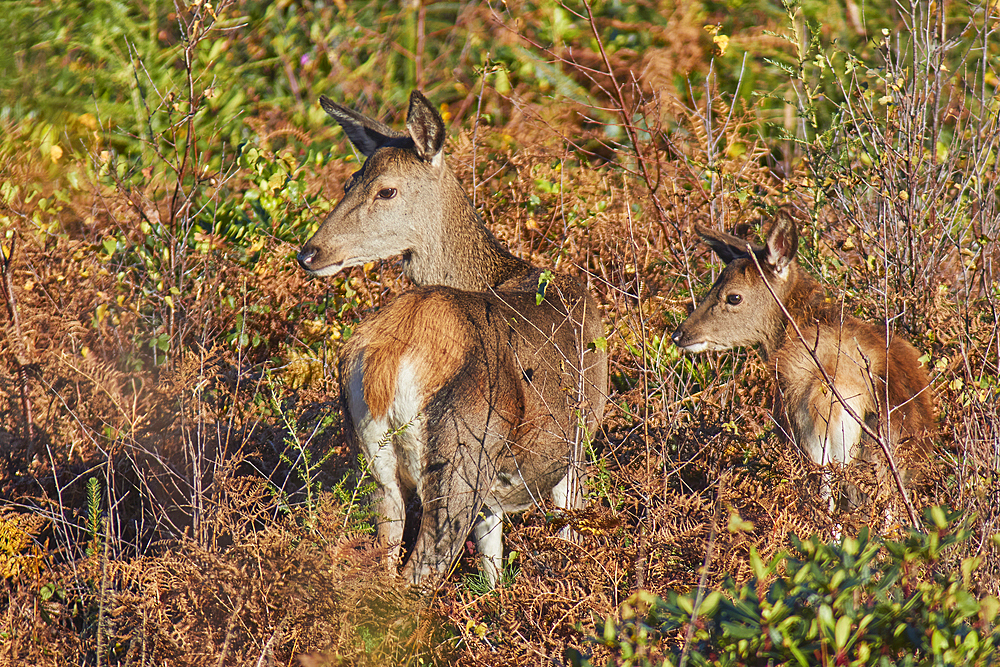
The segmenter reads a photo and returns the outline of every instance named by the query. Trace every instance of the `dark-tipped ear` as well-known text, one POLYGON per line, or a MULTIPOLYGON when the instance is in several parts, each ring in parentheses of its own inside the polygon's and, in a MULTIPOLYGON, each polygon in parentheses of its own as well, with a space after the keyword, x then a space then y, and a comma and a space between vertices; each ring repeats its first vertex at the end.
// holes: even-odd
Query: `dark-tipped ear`
POLYGON ((773 226, 768 235, 763 258, 763 262, 771 268, 776 275, 783 278, 787 273, 788 267, 796 256, 798 248, 798 235, 796 225, 790 215, 783 211, 778 212, 773 226))
POLYGON ((406 125, 415 146, 416 151, 420 158, 436 165, 440 163, 445 140, 445 129, 443 121, 439 113, 421 92, 415 90, 411 93, 406 125))
POLYGON ((749 257, 748 241, 724 232, 696 225, 695 230, 698 234, 724 262, 728 264, 736 259, 749 257))
POLYGON ((320 103, 325 112, 338 122, 356 148, 367 157, 371 156, 378 148, 392 141, 405 137, 403 133, 392 130, 382 123, 336 103, 325 96, 320 96, 320 103))

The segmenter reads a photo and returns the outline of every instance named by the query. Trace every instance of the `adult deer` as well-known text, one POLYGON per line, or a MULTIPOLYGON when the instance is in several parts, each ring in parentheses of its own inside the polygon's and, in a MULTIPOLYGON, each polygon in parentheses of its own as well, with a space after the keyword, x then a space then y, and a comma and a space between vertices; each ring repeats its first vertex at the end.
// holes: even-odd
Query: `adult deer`
POLYGON ((377 259, 402 256, 404 273, 417 285, 360 325, 345 345, 339 364, 341 397, 348 434, 361 449, 378 484, 379 539, 390 551, 390 568, 399 563, 408 504, 416 498, 422 506, 421 526, 402 575, 416 583, 451 566, 473 527, 486 575, 495 586, 502 561, 502 514, 526 509, 548 495, 562 509, 581 506, 582 429, 593 431, 601 421, 607 393, 607 360, 603 344, 603 326, 594 298, 573 278, 537 268, 509 253, 489 231, 444 159, 445 127, 439 114, 419 91, 412 92, 404 134, 321 96, 322 108, 339 123, 367 161, 348 181, 343 198, 297 256, 302 268, 322 277, 377 259))
MULTIPOLYGON (((799 242, 795 222, 782 211, 772 226, 765 246, 752 245, 736 236, 697 226, 696 231, 726 265, 703 301, 670 337, 678 347, 690 352, 719 351, 741 346, 760 346, 776 381, 774 410, 779 423, 817 465, 846 464, 857 459, 884 460, 874 449, 870 435, 878 435, 892 452, 903 438, 916 438, 918 452, 927 445, 925 436, 933 427, 933 409, 928 377, 913 346, 903 339, 845 314, 842 305, 826 299, 821 285, 794 261, 799 242)), ((852 501, 859 502, 854 489, 847 489, 852 501)))

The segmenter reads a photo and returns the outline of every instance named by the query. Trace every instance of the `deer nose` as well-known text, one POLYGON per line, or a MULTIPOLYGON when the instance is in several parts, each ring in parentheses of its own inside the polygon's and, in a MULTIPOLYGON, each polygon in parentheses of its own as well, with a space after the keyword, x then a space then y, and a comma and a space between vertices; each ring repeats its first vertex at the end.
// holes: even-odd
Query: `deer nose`
POLYGON ((312 270, 312 264, 318 252, 318 248, 306 244, 297 254, 297 260, 302 268, 308 271, 312 270))
POLYGON ((672 333, 670 338, 675 345, 680 346, 683 338, 683 333, 680 327, 672 333))

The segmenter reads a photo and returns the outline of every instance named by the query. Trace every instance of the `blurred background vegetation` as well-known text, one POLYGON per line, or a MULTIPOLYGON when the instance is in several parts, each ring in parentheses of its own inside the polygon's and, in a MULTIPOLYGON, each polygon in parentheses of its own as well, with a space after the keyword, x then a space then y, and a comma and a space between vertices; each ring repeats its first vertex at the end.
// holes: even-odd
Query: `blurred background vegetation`
POLYGON ((979 663, 991 661, 999 590, 1000 348, 997 13, 995 2, 541 1, 477 2, 8 0, 0 10, 0 235, 5 325, 0 334, 0 570, 7 601, 0 603, 0 664, 290 664, 393 664, 660 663, 781 664, 979 663), (584 544, 566 544, 543 510, 530 511, 506 529, 511 586, 484 592, 471 555, 437 595, 417 596, 385 573, 370 537, 369 478, 344 443, 334 376, 337 351, 359 320, 407 287, 395 262, 376 263, 324 281, 307 278, 293 255, 332 207, 359 158, 316 103, 321 93, 399 128, 413 87, 438 104, 450 129, 449 160, 494 233, 519 255, 585 279, 604 307, 613 377, 611 412, 592 446, 590 508, 570 518, 584 544), (899 505, 868 470, 842 471, 875 499, 870 507, 829 511, 817 498, 818 473, 779 441, 768 410, 767 368, 752 351, 682 357, 667 337, 717 270, 691 234, 691 223, 759 226, 777 206, 792 206, 803 229, 800 260, 860 317, 889 323, 916 344, 932 372, 940 426, 935 459, 916 469, 913 502, 927 511, 925 533, 895 523, 899 505), (781 629, 768 624, 789 590, 809 604, 785 606, 781 629), (910 638, 911 644, 873 639, 868 626, 910 638))

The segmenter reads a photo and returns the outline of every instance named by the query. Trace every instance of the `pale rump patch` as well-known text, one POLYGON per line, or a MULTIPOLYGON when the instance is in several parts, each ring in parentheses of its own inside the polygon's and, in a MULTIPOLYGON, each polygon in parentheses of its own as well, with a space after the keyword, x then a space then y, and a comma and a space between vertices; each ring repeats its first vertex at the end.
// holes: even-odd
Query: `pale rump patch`
POLYGON ((411 365, 414 381, 421 388, 422 400, 426 401, 460 369, 472 345, 461 317, 447 295, 437 291, 404 293, 390 308, 382 310, 350 339, 344 351, 349 358, 363 354, 363 386, 364 400, 373 417, 379 420, 386 415, 396 395, 401 360, 405 357, 411 365))
POLYGON ((389 426, 395 433, 396 455, 400 461, 398 469, 404 483, 408 486, 416 489, 418 494, 422 494, 423 490, 421 471, 424 454, 423 444, 425 438, 421 413, 426 401, 426 388, 418 378, 416 366, 407 357, 401 361, 396 386, 396 392, 388 413, 389 426))
POLYGON ((416 379, 413 365, 406 359, 401 360, 397 378, 395 395, 387 413, 377 417, 370 411, 364 395, 364 350, 360 350, 344 368, 344 395, 354 424, 355 434, 373 475, 379 483, 378 510, 380 517, 378 528, 379 540, 389 549, 391 570, 399 561, 406 515, 404 489, 412 489, 422 494, 421 462, 423 458, 424 426, 420 413, 424 403, 422 388, 416 379))

